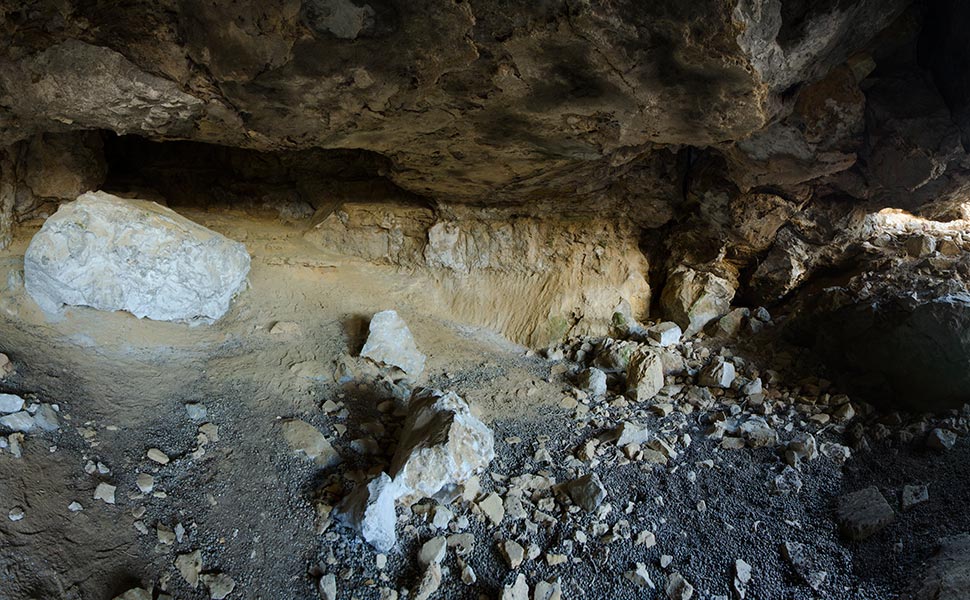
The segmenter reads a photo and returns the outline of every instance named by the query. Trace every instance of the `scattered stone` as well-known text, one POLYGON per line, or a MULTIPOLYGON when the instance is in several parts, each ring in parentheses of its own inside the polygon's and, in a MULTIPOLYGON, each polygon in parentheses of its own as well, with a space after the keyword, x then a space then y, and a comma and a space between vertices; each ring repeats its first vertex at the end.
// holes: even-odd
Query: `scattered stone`
POLYGON ((928 488, 924 485, 905 485, 902 491, 901 506, 903 511, 907 511, 914 506, 929 500, 928 488))
POLYGON ((665 589, 667 595, 670 600, 689 600, 693 597, 694 589, 692 585, 678 572, 673 572, 668 577, 665 589))
POLYGON ((418 562, 424 569, 433 563, 440 563, 444 559, 447 548, 447 542, 446 538, 442 536, 438 536, 427 541, 420 549, 418 557, 418 562))
POLYGON ((78 512, 83 510, 83 506, 79 503, 75 501, 71 502, 68 506, 68 510, 71 512, 78 512))
POLYGON ((525 575, 520 573, 512 584, 506 585, 503 589, 500 600, 529 600, 529 587, 525 575))
POLYGON ((93 497, 96 500, 101 500, 108 504, 115 504, 115 498, 116 486, 111 485, 102 482, 97 485, 93 497))
POLYGON ((145 473, 140 473, 136 478, 136 485, 142 493, 151 493, 154 488, 154 478, 152 475, 145 473))
POLYGON ((8 516, 9 520, 14 522, 22 520, 25 516, 25 510, 21 507, 18 506, 13 508, 8 512, 8 516))
POLYGON ((956 443, 957 439, 957 434, 951 430, 936 428, 929 433, 926 444, 931 449, 943 452, 952 449, 956 443))
POLYGON ((336 519, 345 525, 357 531, 361 537, 380 552, 387 552, 396 544, 396 517, 395 504, 401 493, 401 485, 385 473, 381 473, 366 485, 360 485, 349 494, 334 508, 333 513, 336 519))
POLYGON ((578 381, 578 386, 594 398, 604 396, 607 392, 607 378, 605 373, 601 370, 594 367, 586 369, 580 374, 578 381))
POLYGON ((670 321, 666 321, 653 326, 647 329, 648 336, 655 341, 662 347, 669 347, 678 344, 683 334, 681 327, 677 323, 670 321))
POLYGON ((701 371, 698 381, 699 384, 708 387, 716 387, 726 389, 730 388, 736 376, 736 371, 734 365, 730 362, 726 361, 723 357, 718 356, 701 371))
POLYGON ((588 512, 595 512, 607 496, 607 492, 596 473, 591 473, 571 481, 566 484, 566 490, 573 502, 588 512))
POLYGON ((560 581, 558 578, 552 582, 540 581, 536 583, 533 593, 533 600, 562 600, 562 586, 560 581))
POLYGON ((60 426, 58 417, 56 412, 50 404, 41 404, 34 414, 34 425, 44 431, 50 432, 58 430, 60 426))
POLYGON ((461 570, 461 578, 462 582, 466 585, 470 585, 474 584, 477 580, 477 576, 475 572, 471 566, 467 564, 464 564, 461 570))
POLYGON ((194 421, 202 421, 206 419, 207 415, 207 409, 202 403, 188 403, 184 405, 188 418, 194 421))
POLYGON ((952 537, 944 538, 941 542, 939 551, 930 561, 924 575, 920 581, 916 582, 900 597, 915 600, 964 600, 970 597, 970 534, 961 534, 952 537))
POLYGON ((635 544, 638 546, 644 546, 647 548, 653 547, 656 543, 656 537, 653 532, 648 530, 644 530, 639 533, 636 539, 635 544))
POLYGON ((936 240, 932 237, 928 235, 914 235, 906 240, 905 245, 906 253, 913 257, 921 258, 932 254, 936 249, 936 240))
POLYGON ((35 421, 33 416, 27 411, 21 411, 5 415, 0 418, 0 426, 16 432, 27 433, 35 426, 35 421))
POLYGON ((732 588, 736 597, 740 600, 744 600, 747 593, 747 587, 751 580, 752 574, 752 568, 748 563, 741 559, 735 560, 735 575, 732 584, 732 588))
POLYGON ((408 378, 416 381, 424 371, 426 357, 418 349, 415 341, 409 329, 395 310, 387 310, 377 313, 372 317, 369 327, 369 335, 364 346, 361 351, 360 356, 371 360, 380 365, 399 368, 408 378))
POLYGON ((196 589, 199 582, 200 575, 202 568, 201 551, 197 550, 187 554, 178 555, 174 561, 174 565, 182 577, 189 585, 192 589, 196 589))
POLYGON ((216 320, 228 310, 231 300, 244 286, 249 272, 250 258, 244 246, 152 202, 123 199, 100 191, 81 194, 75 201, 63 204, 32 239, 24 257, 24 281, 27 292, 46 312, 57 313, 63 305, 85 306, 108 311, 125 310, 139 317, 169 321, 216 320))
POLYGON ((322 576, 318 583, 319 592, 322 600, 337 600, 337 591, 336 578, 334 574, 330 573, 322 576))
POLYGON ((616 444, 621 448, 631 444, 644 444, 650 441, 652 437, 650 430, 646 426, 628 421, 624 421, 618 428, 618 438, 616 444))
POLYGON ((292 337, 301 333, 302 328, 298 323, 290 321, 276 321, 271 327, 269 331, 270 335, 288 336, 292 337))
POLYGON ((481 501, 476 504, 484 515, 491 521, 493 525, 498 526, 504 518, 505 514, 504 504, 500 496, 496 493, 492 492, 481 501))
POLYGON ((152 595, 150 591, 140 587, 128 590, 122 594, 115 597, 113 600, 152 600, 152 595))
POLYGON ((150 448, 147 452, 147 458, 159 464, 164 465, 168 464, 170 461, 169 457, 163 452, 156 448, 150 448))
POLYGON ((0 396, 0 413, 14 413, 22 410, 25 401, 19 396, 12 394, 2 393, 0 396))
POLYGON ((432 563, 427 567, 414 595, 415 600, 427 600, 438 591, 442 582, 442 571, 440 563, 432 563))
POLYGON ((877 487, 872 486, 844 496, 840 499, 837 514, 837 518, 843 535, 853 540, 860 541, 866 539, 884 528, 894 520, 895 514, 891 507, 877 487))
POLYGON ((673 561, 673 556, 665 554, 660 556, 659 563, 662 569, 666 569, 673 561))
POLYGON ((797 542, 787 541, 781 545, 781 552, 784 559, 791 564, 798 575, 813 589, 817 591, 820 590, 827 576, 827 572, 816 570, 814 564, 810 550, 806 549, 805 545, 797 542))
POLYGON ((658 353, 647 349, 639 349, 631 355, 627 372, 627 390, 637 402, 645 402, 655 397, 664 386, 664 375, 662 359, 658 353))
POLYGON ((208 590, 211 600, 221 600, 227 597, 235 588, 235 581, 228 575, 221 573, 215 573, 211 574, 205 574, 201 575, 201 580, 208 590))
POLYGON ((456 393, 425 389, 415 391, 411 398, 399 445, 392 459, 389 474, 403 487, 404 495, 402 502, 409 504, 426 497, 441 499, 449 495, 494 459, 494 438, 491 430, 473 414, 468 404, 456 393))
POLYGON ((781 495, 791 493, 798 494, 803 487, 803 483, 797 470, 790 466, 785 466, 781 473, 774 478, 774 490, 776 494, 781 495))
POLYGON ((327 439, 317 428, 310 424, 298 419, 285 420, 282 424, 284 438, 292 450, 297 454, 301 454, 307 459, 324 468, 332 466, 340 462, 340 456, 327 439))
POLYGON ((637 562, 634 570, 627 571, 623 574, 628 580, 641 587, 646 587, 651 589, 655 589, 655 585, 651 579, 645 563, 637 562))
POLYGON ((500 550, 509 567, 514 570, 520 566, 525 557, 525 552, 523 547, 515 541, 507 540, 499 543, 500 550))
POLYGON ((800 468, 800 464, 802 460, 810 461, 818 458, 818 452, 816 440, 814 436, 806 432, 803 432, 796 435, 787 445, 785 455, 785 461, 791 466, 795 468, 800 468))

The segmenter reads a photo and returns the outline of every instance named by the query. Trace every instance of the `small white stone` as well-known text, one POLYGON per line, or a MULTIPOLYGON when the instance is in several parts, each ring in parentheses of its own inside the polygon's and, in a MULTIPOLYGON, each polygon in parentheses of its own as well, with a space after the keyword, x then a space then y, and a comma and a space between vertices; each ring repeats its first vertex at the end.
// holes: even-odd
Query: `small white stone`
POLYGON ((152 448, 147 451, 147 458, 159 464, 164 465, 168 464, 170 461, 169 457, 163 452, 156 448, 152 448))
POLYGON ((21 507, 18 506, 11 509, 8 513, 8 517, 10 521, 19 521, 23 519, 25 515, 25 510, 21 507))
POLYGON ((115 504, 115 495, 116 487, 102 482, 97 485, 93 498, 96 500, 101 500, 108 504, 115 504))
POLYGON ((419 551, 418 560, 419 564, 424 568, 434 563, 439 563, 444 559, 447 548, 447 542, 446 538, 442 536, 438 536, 433 538, 425 543, 419 551))
POLYGON ((24 400, 16 395, 3 393, 5 394, 0 394, 0 413, 14 413, 23 409, 24 404, 24 400))
POLYGON ((83 506, 79 503, 75 501, 68 505, 68 510, 72 512, 78 512, 83 510, 83 506))

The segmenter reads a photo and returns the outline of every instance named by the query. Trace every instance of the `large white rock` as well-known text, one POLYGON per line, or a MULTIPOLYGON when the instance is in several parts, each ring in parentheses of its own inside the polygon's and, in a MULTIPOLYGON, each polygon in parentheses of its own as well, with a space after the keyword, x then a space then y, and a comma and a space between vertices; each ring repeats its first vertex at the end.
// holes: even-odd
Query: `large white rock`
POLYGON ((244 286, 250 267, 250 258, 244 245, 189 220, 169 209, 148 201, 122 199, 104 192, 91 192, 61 206, 34 237, 25 254, 24 272, 26 290, 46 312, 57 312, 63 305, 81 305, 103 310, 125 310, 139 317, 169 321, 216 320, 226 312, 234 295, 244 286))
POLYGON ((402 437, 391 463, 390 475, 409 491, 402 500, 406 502, 448 494, 494 460, 494 440, 492 430, 473 414, 467 402, 455 393, 424 389, 416 391, 410 400, 409 411, 402 430, 402 437))
POLYGON ((426 358, 418 349, 412 334, 403 320, 395 310, 386 310, 373 315, 369 327, 369 335, 361 351, 360 356, 371 360, 381 365, 398 368, 406 374, 410 379, 415 380, 420 376, 424 369, 426 358))

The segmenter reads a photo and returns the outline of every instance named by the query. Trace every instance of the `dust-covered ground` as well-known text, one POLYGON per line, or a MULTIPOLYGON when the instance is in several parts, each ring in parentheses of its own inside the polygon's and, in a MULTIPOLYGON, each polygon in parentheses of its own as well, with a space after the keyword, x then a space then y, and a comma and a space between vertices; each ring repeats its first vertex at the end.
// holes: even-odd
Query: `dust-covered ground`
MULTIPOLYGON (((965 431, 965 414, 924 417, 868 412, 862 405, 846 423, 807 418, 834 408, 822 401, 805 410, 805 397, 834 396, 819 380, 765 382, 770 409, 760 411, 778 438, 764 447, 729 449, 715 423, 748 415, 755 406, 741 394, 719 391, 704 402, 691 402, 695 373, 669 377, 670 414, 622 399, 623 379, 611 374, 609 394, 593 399, 576 390, 576 347, 567 347, 562 361, 534 355, 491 332, 442 320, 420 275, 322 256, 284 223, 222 212, 188 216, 245 243, 254 257, 251 284, 220 323, 192 327, 76 308, 55 319, 42 314, 25 294, 18 275, 30 227, 0 259, 0 346, 17 368, 0 386, 33 402, 58 405, 59 430, 25 435, 19 458, 8 448, 0 450, 0 599, 110 599, 136 586, 179 599, 210 598, 206 584, 191 586, 174 565, 177 556, 200 550, 203 574, 226 574, 235 584, 228 598, 319 599, 319 577, 334 574, 339 598, 412 598, 423 573, 415 558, 422 543, 438 535, 451 538, 438 598, 496 598, 522 573, 529 585, 559 580, 563 598, 664 598, 670 574, 679 573, 694 587, 694 598, 732 597, 737 559, 752 566, 746 598, 887 600, 918 580, 941 538, 970 530, 969 448, 963 436, 944 453, 925 448, 925 430, 939 424, 965 431), (370 315, 389 307, 400 311, 429 361, 421 384, 461 394, 494 431, 496 459, 480 477, 480 499, 494 490, 505 498, 506 516, 495 527, 472 500, 449 504, 452 518, 433 523, 438 507, 430 499, 398 512, 398 546, 383 558, 353 533, 328 519, 325 511, 358 482, 387 465, 406 406, 401 390, 374 377, 358 357, 370 315), (847 541, 840 533, 835 514, 840 495, 876 485, 896 512, 894 522, 865 541, 847 541), (331 440, 344 462, 323 470, 288 447, 280 423, 292 417, 313 424, 331 440), (801 464, 796 489, 779 489, 785 444, 799 433, 811 433, 825 451, 801 464), (608 494, 599 510, 587 514, 549 483, 561 484, 587 472, 597 472, 608 494), (626 420, 643 424, 666 444, 644 456, 617 447, 611 431, 626 420), (926 484, 930 499, 903 512, 899 503, 902 487, 926 484), (795 566, 779 550, 785 541, 805 544, 809 565, 795 566), (525 562, 512 569, 498 549, 512 539, 526 550, 525 562), (521 503, 508 499, 524 475, 535 475, 540 485, 525 488, 521 503), (116 486, 114 505, 93 497, 99 482, 116 486), (624 576, 642 563, 654 588, 624 576), (144 472, 155 477, 152 491, 141 492, 135 479, 144 472), (153 447, 170 457, 166 465, 146 457, 153 447), (577 451, 593 438, 600 440, 591 457, 577 451), (808 573, 825 575, 817 591, 805 580, 808 573), (474 583, 462 582, 463 565, 475 571, 474 583), (206 411, 191 419, 186 403, 206 411), (844 465, 838 451, 853 448, 844 465)), ((730 342, 739 356, 751 351, 746 376, 775 367, 762 342, 771 329, 730 342)), ((680 347, 688 363, 718 353, 721 342, 680 347)))

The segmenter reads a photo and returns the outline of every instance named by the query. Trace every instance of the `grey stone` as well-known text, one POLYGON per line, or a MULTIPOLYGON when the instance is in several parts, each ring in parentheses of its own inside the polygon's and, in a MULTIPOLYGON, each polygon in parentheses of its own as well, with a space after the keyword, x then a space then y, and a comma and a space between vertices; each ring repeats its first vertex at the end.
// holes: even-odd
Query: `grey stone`
POLYGON ((0 394, 0 413, 14 413, 22 410, 25 401, 19 396, 12 394, 2 393, 4 394, 0 394))
POLYGON ((579 387, 594 397, 600 397, 605 395, 607 391, 607 379, 606 375, 602 370, 595 368, 585 369, 580 375, 578 381, 579 387))
POLYGON ((684 330, 684 335, 690 337, 701 331, 707 323, 728 313, 735 293, 735 287, 731 282, 714 274, 696 270, 683 266, 675 270, 669 275, 661 296, 661 307, 667 317, 678 324, 684 330))
POLYGON ((694 594, 694 588, 679 572, 673 572, 668 576, 665 590, 667 595, 670 600, 690 600, 694 594))
POLYGON ((926 443, 929 448, 939 451, 946 451, 951 449, 955 446, 957 439, 957 434, 953 430, 936 428, 931 431, 928 435, 926 443))
POLYGON ((919 504, 929 500, 929 495, 927 486, 923 485, 905 485, 902 490, 901 503, 902 510, 906 511, 919 504))
POLYGON ((34 415, 35 426, 46 432, 58 430, 60 426, 58 417, 52 406, 48 404, 41 404, 34 415))
POLYGON ((664 386, 664 379, 663 362, 660 354, 651 350, 641 348, 631 355, 627 369, 627 389, 637 402, 643 402, 648 401, 655 397, 664 386))
POLYGON ((653 326, 647 329, 648 336, 655 341, 662 347, 667 347, 675 345, 679 343, 683 334, 681 327, 677 323, 670 321, 666 321, 653 326))
POLYGON ((57 313, 64 305, 89 307, 108 311, 125 310, 139 317, 170 321, 216 320, 228 310, 231 300, 245 285, 251 260, 244 246, 152 202, 122 199, 103 192, 83 193, 73 202, 63 204, 32 239, 24 258, 25 285, 29 294, 46 312, 57 313))
POLYGON ((593 512, 600 506, 607 496, 607 491, 600 481, 599 476, 595 473, 590 473, 566 483, 564 488, 574 503, 588 512, 593 512))
POLYGON ((445 556, 447 548, 447 539, 442 536, 437 536, 424 543, 421 548, 418 555, 418 563, 423 569, 434 563, 441 563, 445 556))
POLYGON ((341 457, 324 435, 312 425, 300 420, 293 419, 282 422, 284 438, 293 451, 301 454, 321 467, 333 466, 341 461, 341 457))
POLYGON ((837 513, 837 518, 843 535, 851 539, 859 541, 868 538, 888 526, 895 518, 895 513, 877 487, 872 486, 844 496, 840 498, 837 513))
POLYGON ((812 551, 803 544, 791 541, 786 541, 781 544, 781 553, 783 557, 793 568, 802 580, 806 582, 811 588, 817 591, 820 590, 827 577, 827 572, 816 569, 812 551))
POLYGON ((35 425, 35 420, 33 416, 26 411, 22 411, 5 415, 0 418, 0 426, 18 432, 28 433, 35 425))
POLYGON ((939 551, 930 561, 920 581, 916 582, 901 596, 909 600, 964 600, 970 597, 970 534, 961 534, 941 540, 939 551))
POLYGON ((736 371, 734 365, 722 357, 718 356, 713 359, 701 372, 698 380, 698 384, 709 387, 717 387, 725 389, 730 388, 736 376, 736 371))

